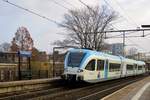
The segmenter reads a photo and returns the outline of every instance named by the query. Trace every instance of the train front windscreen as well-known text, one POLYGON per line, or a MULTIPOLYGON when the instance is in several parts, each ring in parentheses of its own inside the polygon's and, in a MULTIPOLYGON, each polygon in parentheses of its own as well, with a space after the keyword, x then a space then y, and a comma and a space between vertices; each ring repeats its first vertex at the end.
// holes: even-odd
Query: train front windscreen
POLYGON ((69 56, 68 57, 68 65, 67 63, 68 67, 79 67, 81 62, 85 56, 85 53, 81 52, 70 52, 69 56))

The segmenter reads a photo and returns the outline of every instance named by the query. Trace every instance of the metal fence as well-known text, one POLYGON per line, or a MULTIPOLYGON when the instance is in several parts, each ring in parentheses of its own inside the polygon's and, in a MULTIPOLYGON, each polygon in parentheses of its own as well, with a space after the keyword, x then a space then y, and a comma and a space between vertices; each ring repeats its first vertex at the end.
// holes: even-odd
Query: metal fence
MULTIPOLYGON (((48 78, 48 70, 33 70, 31 71, 21 71, 21 80, 38 79, 45 78, 48 78)), ((18 77, 18 71, 6 70, 0 70, 0 82, 9 81, 14 81, 18 80, 19 75, 18 77)))
POLYGON ((37 70, 35 71, 31 71, 31 78, 34 79, 44 78, 48 78, 48 70, 37 70))

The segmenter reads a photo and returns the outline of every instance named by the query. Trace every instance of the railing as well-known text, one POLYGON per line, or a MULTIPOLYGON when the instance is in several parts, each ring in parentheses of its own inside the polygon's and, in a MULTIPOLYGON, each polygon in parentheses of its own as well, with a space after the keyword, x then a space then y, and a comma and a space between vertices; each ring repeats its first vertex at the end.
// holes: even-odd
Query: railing
MULTIPOLYGON (((21 71, 21 80, 26 80, 35 79, 48 78, 49 77, 48 74, 49 76, 48 70, 33 70, 29 71, 21 71)), ((18 80, 18 72, 17 71, 7 70, 0 70, 0 80, 1 82, 8 81, 13 81, 18 80)))
POLYGON ((9 82, 1 82, 0 85, 0 96, 4 95, 4 93, 16 92, 20 92, 24 91, 37 89, 47 87, 49 87, 56 82, 60 80, 60 79, 58 76, 57 78, 53 78, 49 79, 51 78, 43 79, 28 80, 17 81, 9 82))

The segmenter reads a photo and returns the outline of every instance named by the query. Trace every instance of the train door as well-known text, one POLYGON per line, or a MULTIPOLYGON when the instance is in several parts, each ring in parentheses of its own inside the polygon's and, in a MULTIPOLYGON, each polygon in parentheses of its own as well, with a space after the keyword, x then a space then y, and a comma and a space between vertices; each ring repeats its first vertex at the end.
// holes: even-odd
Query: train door
POLYGON ((97 74, 95 69, 96 67, 96 60, 94 59, 90 61, 89 62, 86 66, 85 69, 84 73, 85 71, 85 77, 84 75, 85 80, 95 80, 97 78, 97 74))
POLYGON ((96 66, 97 79, 103 79, 104 77, 104 62, 106 61, 99 59, 97 59, 97 68, 96 66))
POLYGON ((134 75, 137 75, 137 70, 138 72, 137 65, 137 64, 134 64, 134 75))
POLYGON ((126 69, 126 63, 124 62, 122 62, 121 67, 122 65, 121 69, 122 73, 121 74, 122 77, 125 77, 127 72, 126 69))
POLYGON ((146 67, 147 66, 143 65, 143 73, 147 72, 146 71, 146 67))
POLYGON ((104 78, 107 79, 108 75, 108 62, 109 64, 108 60, 105 61, 104 72, 104 78))

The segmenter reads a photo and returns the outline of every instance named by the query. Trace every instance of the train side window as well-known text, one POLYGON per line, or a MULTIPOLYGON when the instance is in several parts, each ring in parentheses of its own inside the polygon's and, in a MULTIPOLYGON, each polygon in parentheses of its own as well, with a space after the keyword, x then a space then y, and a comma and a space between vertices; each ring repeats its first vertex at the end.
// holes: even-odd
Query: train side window
POLYGON ((138 66, 138 70, 142 70, 142 66, 138 66))
POLYGON ((110 63, 109 66, 109 72, 120 71, 121 64, 114 63, 110 63))
POLYGON ((95 60, 91 60, 87 65, 85 69, 87 70, 91 70, 91 71, 95 70, 95 60))
POLYGON ((133 70, 133 65, 128 65, 127 63, 127 70, 133 70))
POLYGON ((97 70, 99 71, 100 70, 104 70, 104 60, 97 60, 97 70))

